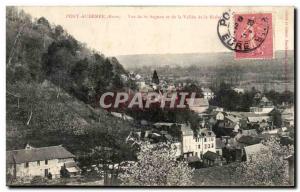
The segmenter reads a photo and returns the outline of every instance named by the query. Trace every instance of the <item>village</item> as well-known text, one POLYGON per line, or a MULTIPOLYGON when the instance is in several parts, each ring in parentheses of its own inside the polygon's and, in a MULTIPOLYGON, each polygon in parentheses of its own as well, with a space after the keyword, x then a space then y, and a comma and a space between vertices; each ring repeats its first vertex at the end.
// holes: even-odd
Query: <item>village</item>
MULTIPOLYGON (((154 146, 160 143, 169 143, 176 151, 175 158, 187 161, 189 166, 195 169, 223 166, 228 164, 254 160, 255 155, 259 155, 262 151, 267 149, 264 143, 265 139, 272 138, 279 139, 282 145, 292 145, 295 140, 291 137, 294 127, 294 110, 293 105, 284 104, 276 106, 262 93, 258 91, 253 95, 258 104, 250 107, 247 111, 229 111, 219 106, 214 106, 209 103, 216 95, 209 87, 201 87, 201 97, 195 98, 193 105, 189 105, 187 110, 193 114, 193 120, 196 124, 188 121, 184 122, 180 122, 160 121, 154 122, 150 120, 136 119, 126 112, 110 111, 110 115, 122 120, 132 122, 135 126, 127 137, 124 142, 134 149, 138 149, 141 142, 147 142, 154 146), (275 111, 280 112, 280 116, 281 127, 273 121, 278 121, 278 115, 274 115, 275 111)), ((124 170, 128 169, 130 164, 135 162, 122 162, 117 165, 109 163, 100 165, 93 165, 81 167, 76 162, 76 156, 74 155, 61 145, 38 148, 27 144, 25 149, 7 151, 8 165, 7 174, 14 178, 22 178, 29 181, 33 178, 45 178, 48 180, 64 178, 81 178, 82 171, 87 175, 95 171, 104 177, 100 182, 93 183, 99 185, 103 185, 108 184, 107 180, 110 174, 110 170, 117 169, 124 170)), ((141 75, 132 73, 128 76, 123 76, 124 82, 130 79, 135 81, 137 86, 137 91, 143 93, 153 92, 164 93, 170 93, 183 90, 187 83, 179 83, 175 84, 164 78, 160 81, 156 71, 155 71, 152 78, 143 78, 141 75)), ((293 157, 286 157, 289 162, 291 183, 293 181, 293 157)), ((232 87, 232 90, 238 94, 243 94, 246 90, 236 87, 232 87)))

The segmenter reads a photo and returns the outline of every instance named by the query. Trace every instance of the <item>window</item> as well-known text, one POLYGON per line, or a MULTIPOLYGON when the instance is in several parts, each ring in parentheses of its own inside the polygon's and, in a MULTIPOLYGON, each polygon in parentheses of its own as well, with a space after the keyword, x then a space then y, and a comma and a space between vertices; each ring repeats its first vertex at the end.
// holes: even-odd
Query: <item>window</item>
POLYGON ((38 159, 37 164, 39 167, 40 165, 40 161, 38 159))
POLYGON ((208 144, 208 148, 210 148, 210 144, 208 144))
POLYGON ((198 145, 198 149, 202 148, 200 147, 202 146, 198 145))
POLYGON ((214 147, 213 143, 211 147, 213 148, 214 147))
POLYGON ((48 165, 48 160, 45 160, 45 165, 48 165))
POLYGON ((197 152, 195 152, 195 156, 198 156, 197 152))
POLYGON ((25 164, 25 168, 28 168, 29 166, 29 162, 26 162, 25 164))
POLYGON ((204 138, 204 142, 208 141, 206 140, 208 139, 204 138))

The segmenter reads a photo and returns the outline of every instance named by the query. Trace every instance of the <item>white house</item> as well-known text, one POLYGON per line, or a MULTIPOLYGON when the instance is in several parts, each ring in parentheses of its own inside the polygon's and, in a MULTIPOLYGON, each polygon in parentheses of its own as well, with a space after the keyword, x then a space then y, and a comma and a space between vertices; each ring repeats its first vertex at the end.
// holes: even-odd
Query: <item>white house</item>
POLYGON ((275 108, 274 106, 261 106, 259 107, 250 107, 250 112, 252 112, 256 114, 267 114, 273 111, 275 108))
POLYGON ((203 94, 205 99, 209 99, 207 100, 214 98, 214 92, 212 92, 212 90, 208 88, 201 88, 203 94))
POLYGON ((247 122, 250 123, 256 123, 269 122, 271 121, 271 117, 267 115, 263 115, 259 116, 248 116, 247 118, 247 122))
POLYGON ((258 105, 259 106, 250 107, 250 112, 252 112, 256 114, 267 114, 273 111, 275 108, 272 102, 267 99, 266 97, 262 97, 258 105))
POLYGON ((216 137, 214 133, 206 128, 200 129, 196 135, 194 135, 193 131, 188 124, 181 124, 181 129, 182 137, 181 135, 182 147, 182 155, 183 153, 184 157, 195 156, 202 158, 202 155, 206 153, 208 151, 216 152, 216 137))
POLYGON ((243 94, 245 92, 244 89, 236 87, 232 89, 237 93, 242 93, 243 94))
POLYGON ((31 178, 35 176, 49 177, 49 175, 52 175, 52 178, 60 178, 62 169, 72 175, 80 174, 80 170, 77 166, 74 160, 74 155, 61 146, 54 146, 38 148, 34 148, 27 144, 27 146, 23 149, 10 151, 6 151, 7 173, 15 178, 31 178))
POLYGON ((219 111, 216 115, 216 120, 224 120, 225 116, 224 117, 224 113, 220 112, 219 111))
POLYGON ((281 114, 282 118, 283 121, 285 126, 294 126, 294 108, 292 105, 292 107, 284 109, 281 114))

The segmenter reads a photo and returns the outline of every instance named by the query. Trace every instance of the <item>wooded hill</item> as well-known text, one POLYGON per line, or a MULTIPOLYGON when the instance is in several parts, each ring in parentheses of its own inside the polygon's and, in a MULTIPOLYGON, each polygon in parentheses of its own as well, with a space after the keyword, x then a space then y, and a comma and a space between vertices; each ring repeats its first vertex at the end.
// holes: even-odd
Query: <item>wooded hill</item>
POLYGON ((96 110, 91 106, 95 101, 96 95, 108 90, 121 89, 127 86, 121 79, 119 75, 127 73, 115 57, 107 58, 101 53, 90 50, 65 31, 62 26, 52 24, 45 18, 32 19, 30 15, 14 7, 7 7, 6 14, 6 73, 7 77, 6 88, 6 100, 7 150, 24 148, 27 143, 37 147, 56 145, 63 145, 80 158, 86 155, 97 146, 109 147, 123 153, 129 151, 124 142, 133 126, 129 123, 111 116, 105 111, 100 109, 96 110))

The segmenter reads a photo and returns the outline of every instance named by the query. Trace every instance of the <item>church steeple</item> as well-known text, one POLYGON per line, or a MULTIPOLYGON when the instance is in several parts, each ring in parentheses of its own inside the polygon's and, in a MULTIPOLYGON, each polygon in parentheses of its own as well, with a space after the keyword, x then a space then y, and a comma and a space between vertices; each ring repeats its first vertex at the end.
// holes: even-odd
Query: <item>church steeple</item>
POLYGON ((156 71, 155 69, 153 75, 152 79, 152 83, 154 83, 158 85, 159 83, 159 79, 156 71))

